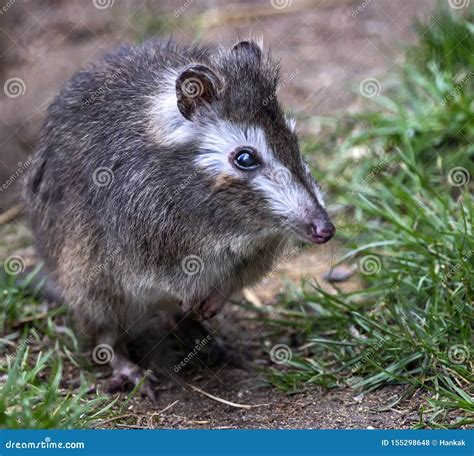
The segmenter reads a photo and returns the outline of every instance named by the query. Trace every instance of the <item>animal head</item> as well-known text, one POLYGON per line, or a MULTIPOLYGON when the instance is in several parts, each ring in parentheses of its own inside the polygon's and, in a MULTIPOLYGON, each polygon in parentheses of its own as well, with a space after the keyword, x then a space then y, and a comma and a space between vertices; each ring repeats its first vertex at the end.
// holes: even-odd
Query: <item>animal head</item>
POLYGON ((264 56, 258 44, 252 41, 242 41, 230 49, 220 49, 209 53, 197 63, 193 63, 168 71, 163 89, 154 102, 152 115, 156 133, 160 143, 174 149, 174 154, 185 154, 196 169, 202 172, 202 181, 207 187, 207 210, 212 205, 210 212, 236 230, 254 230, 258 232, 294 233, 304 240, 318 244, 326 242, 334 235, 335 229, 325 209, 322 194, 300 152, 294 122, 285 116, 276 97, 280 69, 269 57, 264 56))

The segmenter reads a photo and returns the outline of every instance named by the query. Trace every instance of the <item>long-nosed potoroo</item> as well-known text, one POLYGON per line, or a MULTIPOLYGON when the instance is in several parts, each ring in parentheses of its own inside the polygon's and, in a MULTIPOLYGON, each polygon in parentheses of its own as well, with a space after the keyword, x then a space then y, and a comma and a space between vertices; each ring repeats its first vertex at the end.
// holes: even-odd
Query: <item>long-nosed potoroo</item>
POLYGON ((317 244, 325 243, 334 236, 335 229, 326 212, 321 192, 300 152, 293 121, 286 118, 277 100, 278 67, 254 41, 242 41, 231 47, 186 47, 154 40, 139 46, 123 46, 72 77, 50 106, 34 158, 29 170, 25 194, 28 212, 38 251, 44 260, 47 271, 81 322, 83 330, 114 349, 112 385, 119 388, 122 382, 136 384, 142 377, 141 370, 127 358, 124 336, 157 311, 179 307, 201 319, 208 319, 218 312, 232 293, 252 284, 269 272, 287 242, 293 237, 317 244))

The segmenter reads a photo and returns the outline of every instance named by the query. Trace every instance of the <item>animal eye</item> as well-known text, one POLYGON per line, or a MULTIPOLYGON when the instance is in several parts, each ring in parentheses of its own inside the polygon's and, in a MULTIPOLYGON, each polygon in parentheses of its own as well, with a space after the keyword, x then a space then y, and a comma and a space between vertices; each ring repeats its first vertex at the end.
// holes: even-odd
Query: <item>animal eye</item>
POLYGON ((235 164, 237 168, 244 170, 252 170, 257 168, 260 164, 257 156, 256 151, 248 147, 244 147, 239 149, 236 153, 234 160, 234 164, 235 164))

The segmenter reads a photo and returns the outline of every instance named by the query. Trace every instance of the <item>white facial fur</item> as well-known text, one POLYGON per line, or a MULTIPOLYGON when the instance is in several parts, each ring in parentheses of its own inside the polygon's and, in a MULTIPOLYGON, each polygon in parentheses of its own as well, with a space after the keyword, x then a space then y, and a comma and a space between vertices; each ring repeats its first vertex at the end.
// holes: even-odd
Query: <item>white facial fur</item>
POLYGON ((285 121, 287 125, 287 126, 292 132, 296 133, 296 119, 293 117, 285 116, 285 121))
MULTIPOLYGON (((311 180, 313 184, 313 190, 320 205, 324 208, 325 206, 324 198, 320 188, 319 187, 314 180, 315 179, 311 179, 311 180)), ((310 176, 311 174, 311 170, 308 164, 304 161, 304 166, 306 171, 310 176)))
POLYGON ((173 70, 170 70, 161 76, 164 80, 164 84, 157 84, 157 86, 162 87, 162 91, 158 94, 149 97, 150 107, 150 129, 153 135, 160 144, 172 146, 181 144, 184 142, 189 142, 196 133, 195 124, 182 116, 177 106, 177 101, 175 84, 179 73, 173 70))
MULTIPOLYGON (((239 146, 249 146, 257 150, 263 162, 263 167, 250 182, 253 187, 264 195, 272 211, 276 214, 290 220, 300 220, 303 213, 310 212, 314 205, 310 195, 300 182, 296 180, 288 169, 278 160, 268 144, 263 130, 258 127, 247 127, 220 120, 207 123, 190 121, 184 118, 178 109, 175 88, 175 83, 178 73, 171 70, 165 78, 168 82, 160 94, 150 97, 151 105, 150 113, 151 117, 150 130, 158 142, 170 146, 189 143, 199 138, 201 152, 195 156, 195 166, 215 176, 225 175, 241 178, 244 171, 235 168, 229 161, 228 155, 239 146)), ((314 182, 313 189, 319 203, 324 206, 323 199, 319 188, 314 182)), ((288 126, 294 131, 295 125, 294 119, 287 119, 288 126)), ((309 167, 304 163, 308 173, 309 167)))

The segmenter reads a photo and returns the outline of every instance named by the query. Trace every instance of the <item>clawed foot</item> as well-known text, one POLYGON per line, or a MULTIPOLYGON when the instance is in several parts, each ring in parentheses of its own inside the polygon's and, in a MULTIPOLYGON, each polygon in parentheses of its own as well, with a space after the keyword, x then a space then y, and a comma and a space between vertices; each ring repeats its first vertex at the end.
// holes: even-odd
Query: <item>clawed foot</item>
POLYGON ((130 361, 123 359, 118 362, 114 367, 113 373, 107 384, 107 392, 111 394, 126 391, 131 391, 139 385, 140 385, 138 390, 142 396, 147 397, 154 402, 157 400, 154 385, 154 381, 156 380, 150 371, 145 371, 130 361))
POLYGON ((231 293, 224 293, 220 290, 214 290, 211 294, 201 301, 196 304, 181 303, 181 309, 185 312, 192 310, 195 320, 199 321, 203 321, 211 318, 218 314, 221 310, 228 298, 231 293))
POLYGON ((194 316, 197 321, 203 321, 209 319, 213 317, 219 313, 223 306, 225 301, 221 300, 212 299, 212 297, 209 297, 204 300, 200 302, 198 306, 194 307, 193 310, 194 316))

